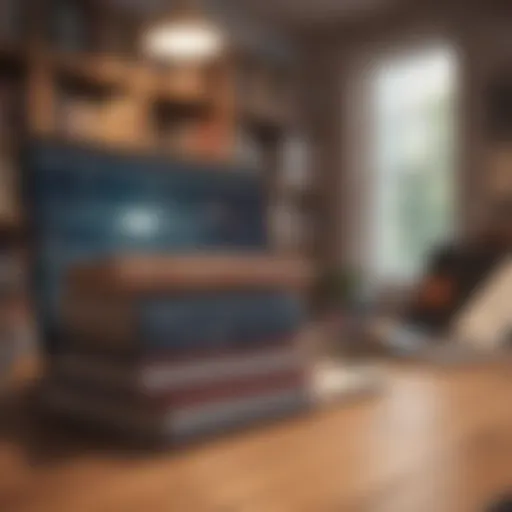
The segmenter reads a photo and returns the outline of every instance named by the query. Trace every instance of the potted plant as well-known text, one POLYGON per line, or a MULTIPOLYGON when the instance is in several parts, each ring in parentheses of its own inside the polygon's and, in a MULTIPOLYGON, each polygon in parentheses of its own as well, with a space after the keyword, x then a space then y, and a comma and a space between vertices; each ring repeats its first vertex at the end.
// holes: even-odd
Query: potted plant
POLYGON ((322 269, 318 274, 314 296, 315 303, 322 319, 322 323, 326 330, 326 338, 328 339, 329 351, 338 354, 344 344, 350 328, 350 322, 353 316, 360 297, 360 282, 356 273, 351 270, 335 266, 322 269))

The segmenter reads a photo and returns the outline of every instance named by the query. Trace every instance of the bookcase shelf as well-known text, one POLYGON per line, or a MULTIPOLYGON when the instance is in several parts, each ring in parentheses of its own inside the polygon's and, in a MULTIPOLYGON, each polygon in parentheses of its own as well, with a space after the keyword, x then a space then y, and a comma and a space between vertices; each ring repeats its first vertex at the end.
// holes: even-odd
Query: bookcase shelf
MULTIPOLYGON (((72 21, 80 24, 83 41, 68 41, 63 33, 57 34, 50 20, 55 8, 66 4, 66 0, 26 0, 23 37, 0 38, 0 78, 13 79, 21 95, 22 135, 52 138, 125 153, 161 154, 189 163, 264 174, 271 189, 279 180, 281 155, 288 131, 294 122, 289 65, 260 56, 248 55, 239 48, 231 48, 219 59, 205 66, 163 65, 143 59, 133 43, 143 27, 121 11, 98 0, 83 0, 84 7, 77 7, 84 19, 72 21)), ((67 0, 70 4, 82 4, 79 0, 67 0)), ((21 139, 17 127, 13 138, 21 139)), ((66 33, 74 40, 72 31, 66 33)))
POLYGON ((204 159, 231 160, 248 168, 267 167, 273 162, 291 121, 289 110, 279 98, 272 98, 272 83, 266 88, 261 86, 258 92, 237 89, 235 72, 242 59, 239 52, 227 59, 229 66, 216 62, 202 69, 197 67, 158 67, 133 55, 120 57, 109 52, 107 47, 97 54, 84 51, 75 52, 54 46, 55 40, 38 40, 36 36, 27 38, 27 46, 0 41, 0 74, 16 76, 27 73, 27 117, 25 125, 27 135, 56 135, 89 142, 103 140, 111 147, 118 145, 120 150, 126 146, 164 149, 181 157, 204 159), (84 98, 94 110, 96 104, 103 114, 90 116, 91 130, 77 130, 72 123, 62 119, 71 116, 76 108, 78 117, 87 117, 84 98), (195 131, 198 138, 208 139, 208 144, 191 144, 186 141, 181 149, 172 135, 168 145, 165 141, 168 132, 195 131), (236 135, 241 129, 250 141, 252 154, 247 155, 235 145, 236 135), (62 110, 63 103, 68 112, 63 116, 62 110), (261 157, 253 159, 254 153, 260 153, 261 157), (77 100, 73 106, 73 96, 77 100))
POLYGON ((127 77, 129 77, 132 70, 132 66, 121 59, 108 55, 71 55, 64 53, 60 53, 55 55, 52 59, 52 65, 55 71, 58 75, 93 88, 104 90, 119 90, 126 89, 128 85, 127 77))

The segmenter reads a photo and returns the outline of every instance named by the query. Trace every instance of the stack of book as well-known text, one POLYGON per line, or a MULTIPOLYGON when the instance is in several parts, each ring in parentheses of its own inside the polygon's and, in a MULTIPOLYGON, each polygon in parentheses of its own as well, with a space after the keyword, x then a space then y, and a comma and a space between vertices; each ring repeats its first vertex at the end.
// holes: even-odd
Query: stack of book
POLYGON ((202 256, 191 257, 128 257, 77 266, 69 273, 63 303, 63 314, 68 350, 54 358, 45 396, 52 407, 79 417, 131 433, 179 441, 249 423, 255 420, 279 416, 304 408, 309 402, 305 359, 295 339, 302 326, 303 308, 299 293, 310 281, 310 270, 300 261, 262 256, 202 256))

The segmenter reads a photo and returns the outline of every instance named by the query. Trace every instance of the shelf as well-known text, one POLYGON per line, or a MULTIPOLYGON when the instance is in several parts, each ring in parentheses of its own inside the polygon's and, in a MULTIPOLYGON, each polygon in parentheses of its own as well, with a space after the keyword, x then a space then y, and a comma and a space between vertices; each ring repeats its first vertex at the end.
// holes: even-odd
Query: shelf
POLYGON ((106 91, 110 91, 124 89, 128 87, 130 74, 133 69, 132 65, 115 57, 107 55, 71 54, 61 53, 51 58, 54 69, 58 76, 68 82, 88 88, 106 91))

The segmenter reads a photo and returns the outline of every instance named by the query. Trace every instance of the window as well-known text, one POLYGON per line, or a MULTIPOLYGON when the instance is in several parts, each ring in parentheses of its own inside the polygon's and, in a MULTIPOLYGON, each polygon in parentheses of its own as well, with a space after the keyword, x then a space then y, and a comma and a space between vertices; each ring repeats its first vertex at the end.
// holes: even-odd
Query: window
POLYGON ((409 282, 421 274, 427 259, 434 247, 453 234, 455 225, 455 148, 456 55, 449 48, 435 47, 399 58, 383 59, 372 76, 371 93, 371 115, 374 132, 371 170, 373 175, 370 208, 370 253, 372 272, 378 282, 409 282))

